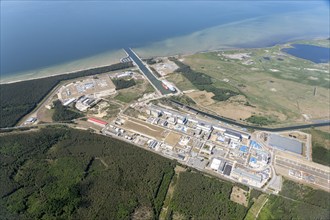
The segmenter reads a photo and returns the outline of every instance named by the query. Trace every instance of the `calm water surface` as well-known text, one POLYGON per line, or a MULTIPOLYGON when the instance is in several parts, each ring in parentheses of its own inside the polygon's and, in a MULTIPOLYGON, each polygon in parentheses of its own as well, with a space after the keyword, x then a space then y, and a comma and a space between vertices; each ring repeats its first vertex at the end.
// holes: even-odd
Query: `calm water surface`
POLYGON ((136 48, 143 56, 156 55, 164 55, 188 52, 193 52, 217 48, 240 47, 260 47, 295 39, 325 36, 329 37, 329 4, 325 1, 302 2, 268 1, 225 1, 221 2, 213 1, 156 1, 124 1, 120 2, 112 1, 22 1, 1 1, 1 80, 7 77, 22 74, 29 72, 26 77, 33 77, 37 75, 48 74, 101 64, 100 60, 106 65, 110 58, 101 54, 116 53, 116 59, 123 54, 115 52, 126 46, 136 48), (56 65, 71 63, 61 68, 55 68, 56 65), (48 72, 42 71, 47 68, 48 72))
POLYGON ((329 62, 330 58, 330 48, 316 46, 312 45, 296 44, 292 44, 293 47, 291 48, 285 48, 281 51, 283 51, 291 55, 304 59, 309 60, 315 63, 325 63, 329 62))

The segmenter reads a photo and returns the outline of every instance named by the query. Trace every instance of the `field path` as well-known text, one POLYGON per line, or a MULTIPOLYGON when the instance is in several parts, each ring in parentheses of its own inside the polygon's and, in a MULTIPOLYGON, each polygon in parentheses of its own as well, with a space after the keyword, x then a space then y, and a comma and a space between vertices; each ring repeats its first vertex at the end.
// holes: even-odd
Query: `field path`
POLYGON ((269 198, 267 198, 258 211, 255 218, 256 220, 258 217, 260 212, 266 203, 267 203, 268 199, 269 198))

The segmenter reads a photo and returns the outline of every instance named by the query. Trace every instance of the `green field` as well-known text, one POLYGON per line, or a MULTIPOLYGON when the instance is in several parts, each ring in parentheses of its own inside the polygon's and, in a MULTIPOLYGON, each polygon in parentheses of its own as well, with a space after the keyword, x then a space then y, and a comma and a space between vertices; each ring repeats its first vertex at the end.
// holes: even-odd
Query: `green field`
POLYGON ((330 194, 320 190, 316 190, 309 187, 298 184, 288 180, 284 180, 282 191, 281 191, 279 196, 270 195, 268 200, 264 206, 261 210, 259 214, 258 219, 262 220, 275 219, 320 219, 325 220, 329 219, 330 212, 330 208, 329 204, 330 200, 330 194))
MULTIPOLYGON (((281 49, 286 45, 278 45, 270 48, 250 49, 242 49, 229 51, 209 52, 196 54, 182 57, 183 63, 189 66, 194 72, 205 74, 211 78, 212 86, 219 89, 226 89, 237 92, 245 97, 245 101, 240 100, 239 102, 231 99, 222 102, 213 97, 215 102, 205 106, 203 102, 197 103, 210 110, 226 117, 247 119, 252 116, 264 117, 270 119, 266 124, 288 124, 304 122, 306 116, 310 119, 329 118, 328 110, 330 103, 330 94, 329 90, 330 86, 329 63, 323 64, 317 64, 285 54, 281 49), (230 111, 221 111, 227 105, 231 105, 227 108, 236 108, 243 117, 234 117, 230 111), (235 59, 241 55, 244 54, 244 58, 235 59)), ((197 82, 188 79, 179 68, 179 73, 174 73, 167 78, 176 84, 181 90, 201 89, 197 82)), ((329 44, 329 41, 312 41, 316 44, 329 44)), ((212 90, 205 87, 205 91, 212 92, 212 90)), ((250 122, 259 124, 259 120, 250 122)))
POLYGON ((144 80, 137 80, 135 85, 129 88, 127 88, 120 90, 116 96, 113 98, 121 102, 125 103, 129 103, 135 101, 143 96, 143 94, 145 94, 150 93, 155 91, 151 84, 148 81, 144 80))
POLYGON ((310 129, 304 131, 312 135, 312 157, 313 161, 327 166, 330 166, 330 133, 317 129, 310 129))
POLYGON ((117 100, 125 103, 129 103, 135 100, 136 100, 141 97, 141 94, 137 93, 133 91, 126 91, 124 92, 119 92, 117 96, 114 98, 117 100))

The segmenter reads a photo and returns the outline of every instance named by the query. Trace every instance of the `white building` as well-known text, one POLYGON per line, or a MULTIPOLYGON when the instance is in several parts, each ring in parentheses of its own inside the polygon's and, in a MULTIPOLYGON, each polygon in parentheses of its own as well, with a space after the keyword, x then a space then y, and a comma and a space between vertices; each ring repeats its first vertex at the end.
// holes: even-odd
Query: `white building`
POLYGON ((210 168, 215 171, 218 171, 219 168, 221 163, 221 160, 216 158, 213 158, 212 162, 211 163, 210 168))
POLYGON ((236 141, 240 141, 242 137, 240 133, 232 132, 234 131, 230 131, 226 130, 228 131, 224 132, 225 137, 232 139, 236 141))
POLYGON ((177 122, 180 124, 186 124, 187 120, 187 118, 183 116, 178 116, 177 118, 177 122))
POLYGON ((221 132, 225 132, 226 130, 226 129, 217 125, 213 125, 214 130, 220 131, 221 132))
POLYGON ((207 132, 213 131, 212 130, 212 126, 208 124, 200 123, 198 125, 197 123, 197 128, 199 128, 204 131, 207 132))

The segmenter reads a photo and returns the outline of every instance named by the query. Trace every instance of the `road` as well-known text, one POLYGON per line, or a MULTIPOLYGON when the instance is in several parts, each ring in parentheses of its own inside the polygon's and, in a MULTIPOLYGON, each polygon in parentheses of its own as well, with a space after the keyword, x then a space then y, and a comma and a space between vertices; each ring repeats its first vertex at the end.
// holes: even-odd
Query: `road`
POLYGON ((161 81, 157 79, 154 75, 146 66, 142 61, 134 52, 131 48, 124 48, 124 49, 126 53, 133 61, 138 67, 141 71, 147 78, 152 85, 163 95, 171 94, 173 93, 169 90, 165 90, 167 89, 163 88, 161 81))
POLYGON ((252 129, 257 130, 272 132, 278 132, 285 131, 296 130, 314 127, 329 126, 330 126, 330 122, 329 120, 325 120, 322 122, 307 124, 292 126, 275 128, 271 128, 263 127, 248 125, 241 123, 237 122, 237 121, 226 118, 208 113, 183 104, 174 100, 170 101, 177 105, 178 105, 182 108, 186 108, 187 109, 195 112, 203 116, 204 116, 221 121, 229 124, 239 126, 243 128, 248 128, 252 129))

